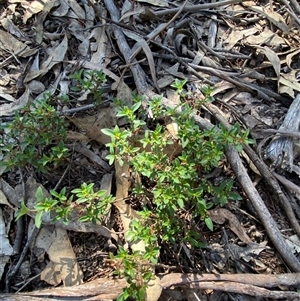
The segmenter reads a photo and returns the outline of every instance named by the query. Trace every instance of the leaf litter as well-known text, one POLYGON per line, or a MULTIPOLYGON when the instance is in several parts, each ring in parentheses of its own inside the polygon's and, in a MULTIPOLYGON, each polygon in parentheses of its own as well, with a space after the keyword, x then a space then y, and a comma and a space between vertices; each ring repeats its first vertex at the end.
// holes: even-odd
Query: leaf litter
MULTIPOLYGON (((57 0, 45 1, 8 0, 0 3, 1 22, 0 35, 1 72, 0 89, 0 122, 10 122, 16 111, 37 100, 46 91, 55 96, 65 93, 71 95, 69 75, 82 68, 89 70, 103 70, 108 79, 103 95, 108 102, 115 97, 130 101, 132 93, 142 94, 147 98, 161 93, 167 97, 164 103, 174 106, 177 100, 170 85, 177 78, 188 80, 187 86, 192 95, 201 95, 201 89, 206 83, 217 87, 214 96, 220 113, 231 124, 238 120, 251 129, 251 135, 258 140, 258 153, 262 159, 268 159, 287 180, 283 185, 289 191, 293 191, 288 183, 299 185, 297 157, 298 137, 288 138, 283 134, 269 134, 265 130, 278 129, 291 135, 298 132, 299 70, 299 6, 296 1, 223 1, 212 3, 201 1, 180 2, 162 1, 111 1, 96 2, 92 0, 68 1, 57 0)), ((54 286, 62 283, 67 286, 104 276, 111 277, 112 268, 105 266, 105 260, 94 260, 94 251, 107 258, 108 253, 124 243, 124 234, 132 218, 139 217, 131 205, 123 201, 130 196, 130 183, 124 175, 130 176, 129 168, 115 165, 115 176, 105 160, 107 138, 100 130, 106 127, 112 128, 121 121, 116 118, 114 106, 96 109, 87 94, 73 94, 73 102, 64 105, 57 98, 56 107, 63 112, 76 112, 67 118, 72 126, 68 137, 73 155, 68 179, 61 179, 64 170, 54 170, 53 174, 21 180, 26 193, 35 191, 41 184, 46 193, 60 182, 60 187, 78 187, 82 181, 96 183, 100 190, 102 179, 109 176, 109 186, 115 181, 115 192, 119 197, 108 217, 107 226, 78 223, 75 215, 67 227, 61 223, 54 224, 51 219, 43 220, 43 227, 30 248, 37 260, 25 268, 30 255, 21 256, 11 252, 19 230, 11 218, 24 193, 18 173, 2 174, 1 187, 5 199, 9 201, 9 207, 4 201, 1 213, 1 234, 5 243, 1 249, 1 267, 2 283, 7 284, 4 270, 13 270, 19 262, 23 266, 16 278, 6 287, 7 291, 29 291, 44 286, 43 280, 54 286), (40 234, 51 229, 44 239, 50 239, 54 252, 48 247, 38 253, 40 234), (82 239, 80 232, 88 232, 86 239, 82 239), (90 262, 77 259, 81 257, 90 257, 90 262), (67 233, 67 229, 72 239, 72 248, 67 233), (32 277, 41 273, 40 279, 32 277), (93 245, 89 253, 88 243, 93 245), (99 240, 91 242, 88 237, 99 240), (56 246, 61 247, 59 255, 56 246)), ((214 232, 206 231, 203 224, 199 229, 208 248, 194 251, 190 246, 178 243, 173 249, 166 245, 161 247, 161 271, 174 271, 166 277, 158 275, 152 286, 154 293, 148 292, 148 300, 163 300, 171 296, 178 300, 201 294, 201 300, 218 300, 220 291, 236 299, 245 290, 244 283, 239 279, 242 273, 255 275, 260 274, 289 275, 290 270, 283 265, 286 258, 281 259, 261 223, 250 201, 240 207, 210 211, 216 224, 214 232), (189 281, 178 283, 176 272, 187 273, 215 273, 237 275, 227 285, 228 289, 221 283, 202 280, 201 293, 189 281), (186 286, 184 293, 168 289, 179 284, 186 286)), ((258 179, 255 183, 257 192, 264 200, 283 237, 292 247, 294 254, 298 255, 296 232, 290 226, 296 218, 294 213, 286 216, 268 192, 273 191, 263 185, 264 175, 260 170, 258 179)), ((269 287, 266 281, 250 288, 263 298, 299 298, 293 290, 280 290, 283 284, 278 276, 275 286, 277 291, 261 291, 259 287, 269 287)), ((299 195, 292 192, 284 195, 297 213, 299 195)), ((213 106, 206 106, 201 113, 209 120, 214 120, 213 106)), ((294 273, 295 282, 289 281, 286 285, 299 285, 299 273, 294 273)), ((223 170, 214 180, 221 181, 227 177, 223 170)), ((34 205, 34 195, 26 195, 27 203, 34 205)), ((176 124, 170 124, 170 130, 176 136, 176 124)), ((29 222, 24 232, 30 240, 29 222)), ((255 169, 245 164, 249 175, 255 169)), ((137 245, 136 249, 141 251, 145 246, 137 245)), ((251 300, 251 296, 243 295, 245 300, 251 300)), ((110 299, 117 298, 117 291, 110 299)), ((282 189, 272 193, 281 194, 282 189)))

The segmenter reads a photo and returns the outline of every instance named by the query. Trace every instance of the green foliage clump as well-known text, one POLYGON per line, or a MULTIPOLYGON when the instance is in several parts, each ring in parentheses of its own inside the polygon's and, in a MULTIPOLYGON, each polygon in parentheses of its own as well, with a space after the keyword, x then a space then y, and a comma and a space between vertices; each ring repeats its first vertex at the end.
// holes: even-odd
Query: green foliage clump
MULTIPOLYGON (((132 193, 136 198, 145 200, 139 212, 141 219, 132 221, 126 237, 129 242, 134 243, 142 240, 146 247, 144 252, 131 252, 121 247, 117 255, 111 255, 110 260, 115 262, 117 267, 116 273, 126 278, 128 286, 117 300, 121 301, 130 297, 140 300, 144 300, 149 281, 154 278, 153 265, 157 264, 161 242, 172 243, 186 243, 193 247, 202 247, 201 235, 194 225, 203 220, 209 229, 213 231, 213 224, 207 211, 214 205, 224 206, 229 199, 238 201, 241 197, 232 190, 234 183, 233 179, 225 181, 218 186, 213 185, 206 176, 224 160, 224 152, 229 145, 234 145, 238 151, 242 151, 243 144, 253 142, 248 137, 249 131, 242 132, 238 123, 228 130, 223 126, 202 130, 191 116, 197 112, 185 100, 186 94, 184 88, 186 81, 176 80, 174 85, 183 102, 175 109, 169 109, 163 106, 160 96, 151 100, 148 108, 142 108, 142 96, 134 96, 132 107, 121 100, 116 101, 118 108, 117 117, 127 118, 127 126, 123 128, 102 129, 112 139, 107 145, 110 153, 107 157, 111 165, 116 159, 120 165, 128 164, 133 172, 139 174, 144 181, 134 183, 132 193), (174 133, 170 133, 167 126, 172 124, 179 129, 174 133)), ((17 114, 13 122, 2 128, 3 132, 1 154, 4 158, 2 164, 9 170, 30 165, 44 172, 48 166, 56 166, 69 154, 64 146, 64 140, 66 136, 66 123, 49 103, 52 97, 46 94, 42 101, 25 108, 22 114, 17 114)), ((17 217, 35 211, 35 222, 37 227, 41 226, 43 215, 54 213, 54 219, 68 223, 71 210, 78 206, 82 209, 81 222, 89 221, 93 222, 102 221, 116 199, 103 190, 94 191, 93 184, 83 183, 80 188, 73 189, 69 194, 64 187, 60 192, 50 191, 52 197, 46 198, 41 188, 36 191, 36 203, 33 209, 28 209, 23 201, 17 217)), ((96 105, 102 104, 102 87, 106 80, 105 75, 100 71, 91 71, 84 74, 82 70, 71 76, 77 82, 74 91, 87 91, 92 94, 96 105)), ((211 95, 213 88, 208 86, 202 89, 205 98, 194 103, 198 108, 203 104, 214 100, 211 95)))
POLYGON ((51 104, 52 97, 48 94, 44 94, 43 100, 26 105, 22 112, 17 112, 12 122, 1 126, 2 134, 2 138, 0 152, 2 157, 1 166, 4 166, 6 171, 31 166, 42 172, 46 172, 46 167, 57 167, 68 155, 68 150, 64 145, 64 140, 66 136, 66 129, 67 125, 64 119, 58 115, 55 109, 51 104))
MULTIPOLYGON (((119 108, 117 117, 127 117, 128 125, 127 129, 122 129, 117 126, 113 129, 104 129, 103 132, 111 137, 111 142, 107 144, 111 153, 107 157, 111 165, 116 159, 121 165, 125 163, 129 165, 133 171, 145 178, 150 189, 144 187, 142 183, 135 183, 133 193, 138 197, 142 196, 148 200, 148 206, 143 205, 142 220, 132 221, 130 230, 127 234, 127 239, 132 242, 143 240, 148 247, 143 256, 148 256, 148 250, 153 255, 153 250, 158 253, 158 240, 173 243, 180 241, 189 244, 193 247, 203 247, 199 233, 193 225, 203 219, 209 229, 213 231, 213 224, 208 214, 208 209, 215 205, 224 205, 229 199, 238 201, 242 198, 236 193, 231 191, 234 183, 232 179, 215 186, 206 179, 206 175, 219 165, 224 158, 225 149, 230 145, 234 145, 238 151, 242 151, 243 143, 253 143, 248 137, 249 131, 242 132, 237 123, 228 131, 224 126, 216 127, 202 131, 191 116, 196 112, 186 102, 174 109, 167 109, 162 105, 161 98, 155 98, 150 101, 148 110, 151 114, 152 129, 149 129, 146 125, 147 118, 141 119, 137 113, 141 111, 142 102, 140 97, 135 97, 133 106, 129 107, 121 101, 118 101, 119 108), (169 134, 166 126, 170 121, 179 128, 176 137, 169 134), (174 152, 169 154, 166 150, 168 145, 174 146, 174 152), (176 148, 180 148, 180 152, 176 153, 176 148)), ((128 286, 118 300, 125 300, 132 290, 139 291, 133 278, 130 278, 128 286)), ((183 82, 177 81, 174 85, 181 97, 184 97, 183 82)), ((203 91, 207 101, 213 101, 211 94, 212 88, 207 87, 203 91)), ((148 284, 144 282, 141 291, 148 284)), ((131 263, 133 270, 135 264, 131 263)), ((127 274, 123 270, 123 275, 127 274)))
POLYGON ((59 193, 53 190, 49 191, 52 197, 45 197, 41 187, 38 188, 36 192, 36 203, 33 209, 29 209, 23 201, 21 204, 21 209, 18 211, 17 218, 19 218, 23 215, 28 214, 30 211, 35 212, 35 224, 37 228, 40 228, 42 221, 43 214, 47 213, 48 214, 55 213, 53 220, 56 221, 61 220, 66 224, 68 224, 71 210, 75 207, 79 207, 82 212, 81 216, 79 219, 80 222, 85 222, 89 221, 95 223, 98 221, 102 222, 102 218, 106 216, 110 209, 112 203, 115 199, 110 195, 107 195, 107 190, 99 190, 95 192, 93 188, 94 183, 86 184, 88 183, 83 183, 80 188, 72 189, 70 197, 67 197, 66 188, 64 187, 59 193), (75 196, 75 201, 73 201, 75 196))
POLYGON ((72 91, 77 92, 84 90, 82 91, 88 92, 92 95, 95 106, 98 106, 102 104, 103 85, 106 81, 106 75, 101 71, 103 70, 92 70, 85 72, 84 73, 84 69, 82 69, 77 72, 69 76, 69 78, 76 80, 76 84, 72 87, 72 91))

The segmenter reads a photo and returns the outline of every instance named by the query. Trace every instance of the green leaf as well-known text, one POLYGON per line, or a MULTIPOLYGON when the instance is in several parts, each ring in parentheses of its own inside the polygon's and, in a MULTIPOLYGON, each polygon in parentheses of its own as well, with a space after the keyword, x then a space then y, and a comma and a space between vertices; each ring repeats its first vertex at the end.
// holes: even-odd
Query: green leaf
POLYGON ((110 154, 106 156, 106 160, 107 158, 109 161, 109 165, 112 165, 113 164, 115 159, 115 155, 114 154, 110 154))
POLYGON ((105 190, 100 190, 96 192, 97 197, 101 198, 103 196, 107 194, 107 191, 105 190))
POLYGON ((36 213, 35 220, 35 225, 38 229, 40 228, 42 223, 42 219, 43 211, 40 211, 36 213))
POLYGON ((101 131, 106 135, 112 137, 115 135, 114 132, 114 130, 110 129, 102 129, 101 131))
POLYGON ((138 292, 138 300, 146 300, 146 289, 144 288, 140 288, 138 292))
POLYGON ((83 216, 78 220, 81 222, 86 222, 90 221, 91 218, 87 215, 83 216))
POLYGON ((180 208, 184 208, 184 202, 180 197, 179 199, 178 197, 177 202, 180 208))
POLYGON ((82 89, 76 86, 72 86, 74 87, 71 87, 71 91, 76 92, 80 92, 81 90, 82 89))
POLYGON ((78 204, 84 203, 85 202, 89 200, 90 199, 86 198, 82 197, 82 198, 77 199, 76 202, 78 204))
POLYGON ((82 191, 82 189, 80 188, 76 188, 75 190, 74 188, 71 192, 75 194, 83 192, 82 191))
POLYGON ((37 202, 43 202, 44 200, 44 196, 43 191, 40 185, 37 189, 36 194, 35 194, 37 202))
POLYGON ((24 200, 22 200, 21 203, 21 208, 17 211, 16 220, 18 220, 21 216, 25 215, 30 211, 28 207, 25 204, 24 200))
POLYGON ((136 103, 132 106, 131 110, 134 112, 137 111, 140 107, 142 103, 141 101, 136 103))
POLYGON ((213 231, 213 223, 211 219, 212 218, 206 217, 204 221, 205 221, 206 226, 208 227, 210 231, 213 231))
POLYGON ((235 201, 238 201, 244 199, 237 193, 233 192, 229 192, 228 194, 228 198, 235 201))
POLYGON ((242 144, 238 144, 236 145, 235 146, 236 150, 240 153, 242 152, 243 148, 242 144))

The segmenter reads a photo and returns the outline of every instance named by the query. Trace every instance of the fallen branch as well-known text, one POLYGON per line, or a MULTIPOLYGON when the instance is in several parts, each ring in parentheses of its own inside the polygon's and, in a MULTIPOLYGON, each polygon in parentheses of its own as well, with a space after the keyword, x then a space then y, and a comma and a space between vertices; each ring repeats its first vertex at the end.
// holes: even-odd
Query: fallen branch
MULTIPOLYGON (((230 147, 226 152, 226 154, 231 166, 244 190, 249 198, 260 220, 264 226, 269 236, 278 252, 292 271, 299 272, 300 270, 300 264, 298 260, 294 255, 284 239, 275 222, 264 203, 252 182, 244 166, 243 165, 239 155, 233 147, 230 147)), ((300 227, 291 206, 276 180, 265 163, 257 156, 250 146, 246 145, 244 147, 245 151, 269 185, 273 192, 277 192, 277 197, 284 209, 288 217, 296 232, 300 234, 300 227)), ((221 122, 227 127, 230 127, 229 123, 222 116, 219 112, 217 107, 209 103, 208 107, 210 112, 221 122)))
MULTIPOLYGON (((281 286, 285 286, 294 287, 300 284, 300 273, 290 274, 268 275, 242 274, 184 274, 174 273, 161 277, 161 286, 165 289, 169 288, 184 287, 219 290, 235 293, 244 294, 260 297, 272 298, 276 299, 285 298, 300 298, 300 294, 292 291, 287 291, 269 290, 266 288, 275 288, 281 286)), ((38 291, 34 291, 29 293, 3 294, 0 298, 1 301, 37 301, 49 299, 56 301, 74 300, 103 300, 101 301, 116 299, 126 285, 125 279, 112 279, 100 278, 81 285, 69 287, 59 287, 38 291)))

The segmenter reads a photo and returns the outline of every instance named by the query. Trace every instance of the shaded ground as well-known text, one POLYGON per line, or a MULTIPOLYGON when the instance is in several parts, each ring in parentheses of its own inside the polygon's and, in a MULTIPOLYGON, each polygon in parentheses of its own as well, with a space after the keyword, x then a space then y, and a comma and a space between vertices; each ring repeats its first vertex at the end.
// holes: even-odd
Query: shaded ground
MULTIPOLYGON (((105 158, 107 138, 100 129, 114 127, 118 122, 110 100, 117 98, 129 101, 132 93, 144 95, 146 102, 154 96, 162 94, 164 104, 172 107, 179 99, 171 85, 175 79, 188 79, 184 89, 191 94, 187 100, 192 105, 203 96, 201 90, 206 84, 216 88, 212 95, 216 101, 198 110, 198 117, 217 125, 224 120, 232 124, 239 122, 243 128, 250 128, 252 137, 257 143, 251 148, 261 157, 256 160, 257 165, 263 164, 264 155, 274 162, 265 162, 275 171, 298 186, 297 154, 291 160, 294 168, 284 168, 265 153, 272 136, 263 130, 279 128, 300 88, 299 81, 299 6, 296 1, 228 1, 208 3, 204 1, 181 2, 163 1, 43 1, 9 1, 1 2, 0 52, 1 56, 0 102, 0 116, 2 124, 11 122, 16 111, 42 98, 43 93, 48 92, 53 96, 53 105, 68 121, 67 145, 72 154, 71 158, 61 166, 41 173, 29 167, 1 173, 1 220, 3 245, 1 250, 1 292, 12 293, 30 291, 63 284, 67 286, 94 281, 99 278, 112 279, 115 268, 108 259, 110 252, 115 253, 119 245, 124 245, 124 221, 120 216, 121 209, 128 208, 139 211, 143 205, 142 200, 131 198, 129 181, 118 184, 122 171, 109 166, 105 158), (45 188, 44 192, 65 187, 70 191, 84 183, 95 183, 94 189, 106 189, 116 196, 123 189, 129 196, 121 195, 127 202, 113 207, 103 226, 79 223, 80 210, 68 225, 53 223, 51 219, 43 220, 43 228, 38 232, 33 225, 34 213, 15 222, 13 210, 20 206, 19 200, 23 197, 27 204, 34 203, 36 189, 41 184, 45 188), (102 70, 108 79, 103 87, 102 100, 105 105, 95 108, 95 101, 90 94, 70 89, 77 83, 69 76, 82 68, 89 70, 102 70), (63 102, 63 95, 69 95, 69 101, 63 102)), ((238 158, 244 165, 256 191, 267 207, 258 212, 257 205, 245 188, 244 181, 235 181, 235 190, 243 196, 242 202, 228 202, 225 207, 212 209, 210 214, 215 226, 212 233, 200 219, 196 225, 203 237, 205 248, 192 248, 178 239, 175 244, 162 243, 159 262, 155 269, 165 288, 160 300, 196 300, 195 294, 202 300, 253 300, 300 299, 296 289, 299 284, 299 242, 296 238, 299 231, 295 226, 299 225, 299 192, 290 185, 270 186, 270 174, 265 174, 251 163, 248 153, 238 158), (237 275, 225 284, 204 281, 200 289, 182 282, 180 289, 172 290, 172 277, 168 284, 165 275, 173 273, 224 274, 237 275), (294 282, 275 282, 271 290, 267 282, 254 283, 252 288, 235 285, 243 283, 241 274, 252 274, 254 279, 258 274, 275 275, 294 272, 294 282), (261 216, 268 211, 279 229, 278 242, 265 224, 275 225, 261 216), (287 198, 292 210, 281 202, 283 195, 287 198), (290 245, 277 248, 283 242, 290 245)), ((227 158, 211 176, 211 181, 217 184, 229 178, 243 179, 233 166, 228 153, 227 158)), ((98 293, 98 300, 115 299, 123 283, 111 288, 110 296, 98 293)), ((84 289, 76 294, 87 300, 84 289)), ((3 297, 13 300, 22 296, 14 295, 3 297)), ((60 290, 62 298, 69 294, 60 290)))

